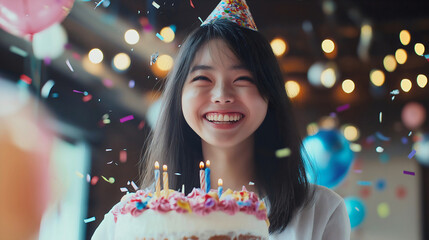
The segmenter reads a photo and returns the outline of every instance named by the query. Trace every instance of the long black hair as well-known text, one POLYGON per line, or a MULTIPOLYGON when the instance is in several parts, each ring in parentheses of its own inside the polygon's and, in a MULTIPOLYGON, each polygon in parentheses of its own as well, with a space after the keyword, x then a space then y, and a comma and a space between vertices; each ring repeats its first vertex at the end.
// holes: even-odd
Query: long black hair
POLYGON ((278 232, 284 230, 297 210, 311 199, 312 195, 300 151, 301 141, 292 111, 292 106, 285 91, 283 77, 276 58, 273 53, 270 45, 263 35, 256 31, 241 27, 229 21, 220 19, 210 24, 204 25, 193 31, 184 42, 180 49, 173 68, 167 77, 161 99, 163 105, 157 123, 145 145, 145 150, 141 166, 142 173, 141 177, 142 187, 150 187, 154 182, 153 172, 155 160, 168 165, 170 173, 180 172, 181 176, 174 176, 170 181, 171 189, 179 189, 184 183, 188 192, 199 185, 198 164, 203 160, 201 139, 190 127, 185 120, 182 112, 181 99, 181 93, 195 55, 202 45, 213 39, 220 39, 226 42, 230 49, 254 76, 255 83, 262 97, 268 98, 268 109, 266 117, 260 127, 255 131, 254 164, 255 187, 260 195, 268 199, 270 207, 269 217, 270 225, 270 233, 278 232), (288 148, 292 151, 288 157, 276 158, 275 151, 283 148, 288 148))

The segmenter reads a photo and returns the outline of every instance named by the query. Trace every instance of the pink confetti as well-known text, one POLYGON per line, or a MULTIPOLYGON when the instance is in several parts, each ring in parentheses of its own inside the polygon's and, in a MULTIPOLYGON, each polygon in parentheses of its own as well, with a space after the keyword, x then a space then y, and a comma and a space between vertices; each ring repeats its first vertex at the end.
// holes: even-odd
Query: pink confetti
POLYGON ((77 90, 73 90, 73 92, 78 93, 82 93, 83 95, 83 92, 77 90))
POLYGON ((337 107, 336 111, 339 112, 347 110, 350 106, 350 104, 347 104, 337 107))
POLYGON ((190 0, 190 4, 192 8, 195 8, 193 3, 192 0, 190 0))
POLYGON ((98 176, 93 176, 91 180, 91 185, 95 185, 98 181, 99 180, 98 176))
POLYGON ((145 121, 141 121, 138 126, 138 129, 141 130, 142 130, 145 125, 145 121))
POLYGON ((127 121, 133 120, 134 118, 134 116, 133 115, 129 115, 120 119, 120 122, 123 123, 127 121))
POLYGON ((85 96, 82 98, 83 102, 88 102, 92 99, 92 95, 88 94, 90 95, 85 96))
POLYGON ((119 155, 120 161, 121 163, 125 163, 127 160, 127 154, 126 150, 121 150, 119 155))
POLYGON ((72 56, 73 58, 79 61, 81 60, 81 57, 78 53, 74 52, 73 51, 72 56))
POLYGON ((113 81, 109 79, 103 79, 103 81, 102 81, 104 86, 108 88, 114 87, 113 86, 113 81))

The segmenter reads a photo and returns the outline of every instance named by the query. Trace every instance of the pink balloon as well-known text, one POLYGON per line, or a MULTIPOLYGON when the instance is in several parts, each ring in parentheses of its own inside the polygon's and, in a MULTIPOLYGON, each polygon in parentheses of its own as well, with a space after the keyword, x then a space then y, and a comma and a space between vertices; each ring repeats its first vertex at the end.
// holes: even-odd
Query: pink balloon
POLYGON ((74 0, 0 0, 0 27, 12 34, 22 36, 35 34, 47 28, 55 23, 60 22, 68 15, 73 5, 74 0))
POLYGON ((413 130, 417 129, 418 128, 423 124, 426 118, 426 111, 424 107, 420 103, 414 102, 410 102, 403 107, 401 117, 404 124, 408 129, 413 130))

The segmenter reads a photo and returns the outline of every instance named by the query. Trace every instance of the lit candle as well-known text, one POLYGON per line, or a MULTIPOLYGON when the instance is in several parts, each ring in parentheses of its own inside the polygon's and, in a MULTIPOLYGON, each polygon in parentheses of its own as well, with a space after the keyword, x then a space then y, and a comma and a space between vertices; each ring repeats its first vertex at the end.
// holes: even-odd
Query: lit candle
POLYGON ((163 185, 165 197, 168 197, 169 190, 168 177, 167 169, 167 165, 163 165, 163 185))
POLYGON ((206 185, 205 178, 205 174, 203 169, 204 167, 204 163, 201 161, 199 165, 200 169, 200 186, 201 190, 205 191, 205 183, 206 185))
POLYGON ((223 180, 222 179, 218 179, 218 194, 219 200, 221 196, 223 191, 223 186, 222 188, 223 184, 223 180))
POLYGON ((160 195, 161 184, 160 181, 160 175, 159 164, 157 160, 155 163, 155 175, 156 191, 155 196, 158 198, 160 195))
POLYGON ((208 159, 206 162, 205 176, 206 186, 206 193, 208 193, 209 192, 211 188, 210 175, 210 162, 208 159))

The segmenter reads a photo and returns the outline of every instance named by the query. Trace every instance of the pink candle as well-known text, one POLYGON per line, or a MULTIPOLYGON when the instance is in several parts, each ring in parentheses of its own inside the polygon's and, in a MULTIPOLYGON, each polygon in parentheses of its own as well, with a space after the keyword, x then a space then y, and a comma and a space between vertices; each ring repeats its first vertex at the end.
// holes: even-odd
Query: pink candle
POLYGON ((205 164, 201 161, 199 165, 200 169, 200 185, 201 191, 202 189, 205 193, 206 188, 205 173, 204 169, 203 171, 204 165, 205 164))

